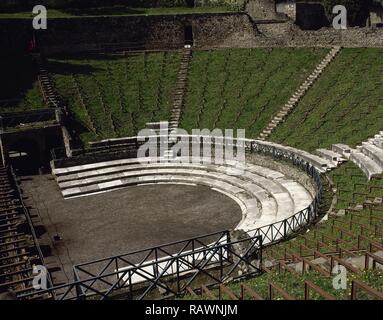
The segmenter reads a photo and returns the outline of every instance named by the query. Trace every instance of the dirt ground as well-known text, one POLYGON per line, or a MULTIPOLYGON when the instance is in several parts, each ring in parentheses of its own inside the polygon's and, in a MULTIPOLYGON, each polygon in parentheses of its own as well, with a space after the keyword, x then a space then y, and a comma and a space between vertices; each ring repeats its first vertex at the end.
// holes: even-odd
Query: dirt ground
POLYGON ((25 198, 25 202, 30 208, 31 214, 36 214, 46 230, 44 237, 49 239, 53 248, 53 254, 64 269, 66 281, 72 278, 72 265, 110 256, 184 239, 233 228, 241 220, 241 211, 238 205, 231 199, 209 188, 201 186, 177 185, 152 185, 131 187, 95 195, 64 200, 55 181, 51 175, 23 177, 21 185, 25 198), (57 235, 62 239, 56 241, 52 239, 57 235))

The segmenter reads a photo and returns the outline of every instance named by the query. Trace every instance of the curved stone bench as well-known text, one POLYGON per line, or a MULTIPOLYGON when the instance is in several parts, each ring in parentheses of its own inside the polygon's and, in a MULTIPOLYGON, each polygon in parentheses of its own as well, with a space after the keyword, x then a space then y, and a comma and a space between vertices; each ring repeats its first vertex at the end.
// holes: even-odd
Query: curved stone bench
MULTIPOLYGON (((82 173, 81 176, 76 179, 72 176, 67 177, 65 176, 57 178, 61 189, 66 189, 71 187, 88 185, 94 183, 110 181, 128 176, 130 172, 138 170, 140 175, 155 173, 157 173, 149 170, 168 168, 174 171, 171 172, 176 173, 183 169, 196 170, 206 170, 226 174, 226 166, 217 166, 211 165, 174 163, 164 164, 151 163, 144 166, 140 165, 123 166, 111 169, 119 169, 117 170, 108 170, 109 174, 105 174, 105 171, 101 172, 95 171, 90 171, 86 174, 82 173)), ((298 203, 295 200, 295 205, 291 198, 291 197, 299 199, 293 195, 290 195, 290 190, 294 192, 298 189, 302 192, 302 187, 296 182, 286 179, 282 179, 283 175, 277 174, 270 174, 270 171, 266 172, 266 175, 262 176, 255 173, 257 167, 252 167, 250 164, 247 169, 253 169, 251 171, 247 170, 241 177, 251 184, 257 185, 263 188, 273 196, 277 201, 279 207, 283 207, 286 212, 294 212, 294 208, 299 211, 303 206, 307 205, 307 201, 303 204, 298 203), (270 179, 270 175, 280 178, 277 182, 270 179), (268 179, 264 177, 268 175, 268 179)))
POLYGON ((380 170, 383 171, 383 149, 380 148, 373 144, 366 142, 362 142, 362 147, 361 149, 363 153, 373 160, 376 164, 380 166, 380 170))
POLYGON ((352 151, 350 156, 350 160, 356 164, 365 174, 368 178, 369 180, 375 176, 379 175, 382 171, 379 165, 373 160, 363 153, 358 151, 352 151))
POLYGON ((81 196, 123 188, 127 186, 164 183, 175 183, 205 185, 228 196, 238 203, 242 211, 243 217, 237 228, 245 230, 252 230, 257 226, 276 222, 288 218, 309 205, 313 197, 305 188, 298 183, 285 177, 282 173, 253 164, 246 164, 241 175, 232 175, 238 168, 238 162, 230 161, 224 164, 184 163, 185 159, 177 158, 170 162, 157 162, 159 159, 149 159, 157 161, 142 164, 138 159, 125 159, 52 170, 65 198, 81 196))
MULTIPOLYGON (((295 205, 294 209, 290 210, 290 205, 286 202, 287 200, 285 193, 293 192, 299 196, 303 190, 299 184, 289 179, 286 180, 285 176, 280 172, 256 165, 247 163, 245 172, 243 176, 249 178, 254 183, 262 186, 271 193, 275 194, 277 197, 285 199, 283 206, 287 211, 298 211, 304 208, 307 204, 306 200, 302 203, 295 201, 295 205), (272 180, 278 179, 277 183, 272 180)), ((66 185, 63 182, 99 176, 105 176, 139 169, 143 167, 137 159, 128 159, 94 164, 95 170, 84 171, 84 169, 90 169, 90 165, 67 168, 64 171, 59 169, 54 170, 57 180, 62 188, 66 185), (114 167, 107 167, 112 164, 114 167), (64 175, 67 171, 69 174, 64 175), (77 173, 69 173, 71 172, 79 172, 77 173)), ((238 164, 234 161, 229 161, 224 165, 216 165, 192 163, 185 163, 186 159, 176 158, 184 162, 180 163, 174 163, 170 162, 165 165, 168 167, 172 167, 175 169, 181 169, 186 167, 190 169, 206 169, 220 172, 224 174, 228 164, 234 165, 238 164)), ((158 167, 157 162, 145 164, 145 168, 154 168, 158 167)), ((193 158, 187 160, 198 161, 193 158)))

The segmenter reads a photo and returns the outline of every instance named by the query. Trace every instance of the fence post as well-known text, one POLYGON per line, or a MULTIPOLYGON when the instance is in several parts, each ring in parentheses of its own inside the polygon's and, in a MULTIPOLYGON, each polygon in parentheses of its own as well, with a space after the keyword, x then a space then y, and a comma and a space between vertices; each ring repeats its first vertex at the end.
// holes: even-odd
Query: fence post
POLYGON ((77 300, 85 300, 85 296, 83 290, 81 286, 81 283, 77 283, 81 280, 78 277, 76 272, 74 272, 74 281, 76 282, 75 287, 77 300))

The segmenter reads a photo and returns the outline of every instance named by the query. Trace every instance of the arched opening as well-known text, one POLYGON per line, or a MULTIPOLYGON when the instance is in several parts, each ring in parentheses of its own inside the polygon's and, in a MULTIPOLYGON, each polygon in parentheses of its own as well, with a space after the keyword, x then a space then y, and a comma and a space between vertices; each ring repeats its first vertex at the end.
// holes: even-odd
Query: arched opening
POLYGON ((10 163, 19 175, 29 175, 38 174, 39 170, 42 166, 41 150, 38 144, 34 140, 30 139, 20 139, 10 146, 8 154, 10 163))
POLYGON ((184 41, 185 45, 189 45, 192 46, 194 41, 193 38, 193 30, 191 25, 188 25, 184 27, 184 41))

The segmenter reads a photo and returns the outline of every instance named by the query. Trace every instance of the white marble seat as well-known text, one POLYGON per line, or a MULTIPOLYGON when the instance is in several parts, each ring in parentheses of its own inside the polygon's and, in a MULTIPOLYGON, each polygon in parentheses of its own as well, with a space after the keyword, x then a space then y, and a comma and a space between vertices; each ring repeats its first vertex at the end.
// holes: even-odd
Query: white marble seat
POLYGON ((235 160, 219 165, 207 163, 206 159, 192 159, 188 162, 181 158, 176 158, 169 162, 161 162, 156 159, 149 159, 156 162, 142 163, 140 159, 127 159, 103 162, 52 170, 65 198, 70 198, 95 194, 137 185, 170 183, 204 185, 220 192, 230 197, 237 202, 242 211, 242 219, 237 227, 246 230, 251 230, 256 226, 273 223, 288 218, 311 204, 313 197, 303 186, 287 177, 283 173, 257 165, 247 163, 242 168, 235 160))

